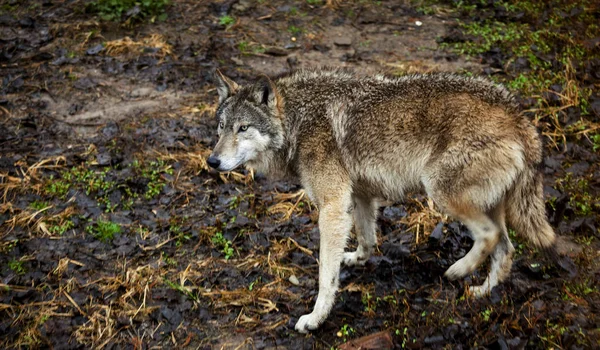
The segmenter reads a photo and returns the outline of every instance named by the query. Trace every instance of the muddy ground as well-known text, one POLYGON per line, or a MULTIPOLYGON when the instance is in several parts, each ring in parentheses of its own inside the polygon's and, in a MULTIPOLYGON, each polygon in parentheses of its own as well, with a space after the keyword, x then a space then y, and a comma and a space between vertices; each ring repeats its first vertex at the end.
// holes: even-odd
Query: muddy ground
POLYGON ((0 11, 0 348, 286 348, 358 348, 348 342, 380 331, 379 344, 412 348, 600 348, 600 250, 598 221, 600 213, 600 98, 599 9, 593 2, 533 2, 339 1, 327 5, 320 1, 174 1, 156 13, 137 8, 106 20, 89 1, 2 1, 0 11), (310 335, 297 334, 292 327, 300 316, 311 311, 317 290, 318 246, 317 213, 296 183, 274 182, 244 170, 223 175, 208 170, 205 159, 216 140, 215 103, 212 72, 216 67, 240 83, 297 68, 325 65, 346 67, 367 73, 381 71, 394 75, 437 70, 486 75, 509 86, 540 129, 546 144, 544 164, 548 215, 560 236, 561 265, 544 256, 518 237, 512 237, 517 251, 511 280, 495 289, 491 296, 477 301, 465 295, 465 287, 484 281, 486 265, 464 281, 450 282, 442 278, 444 270, 468 251, 472 242, 465 226, 436 212, 435 205, 419 194, 380 210, 379 252, 363 267, 343 268, 338 299, 325 325, 310 335), (468 25, 488 21, 517 24, 541 34, 548 25, 553 32, 543 43, 528 43, 517 53, 504 44, 510 25, 499 32, 474 29, 468 25))

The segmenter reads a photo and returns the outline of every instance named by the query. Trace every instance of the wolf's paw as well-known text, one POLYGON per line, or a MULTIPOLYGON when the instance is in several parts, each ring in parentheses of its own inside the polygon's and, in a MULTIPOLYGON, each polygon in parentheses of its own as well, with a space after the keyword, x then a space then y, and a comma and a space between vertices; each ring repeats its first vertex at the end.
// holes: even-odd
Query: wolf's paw
POLYGON ((465 277, 469 274, 475 270, 462 258, 456 262, 446 271, 444 275, 450 280, 454 280, 465 277))
POLYGON ((481 298, 490 294, 491 290, 491 289, 487 283, 486 284, 479 286, 473 286, 469 287, 469 291, 471 295, 472 295, 476 298, 481 298))
POLYGON ((361 266, 365 265, 365 264, 368 259, 363 256, 358 254, 358 252, 354 251, 356 252, 348 252, 344 253, 342 263, 347 266, 353 266, 357 265, 361 266))
POLYGON ((308 333, 309 331, 316 330, 324 320, 324 317, 313 312, 309 314, 301 316, 295 326, 296 331, 300 333, 308 333))

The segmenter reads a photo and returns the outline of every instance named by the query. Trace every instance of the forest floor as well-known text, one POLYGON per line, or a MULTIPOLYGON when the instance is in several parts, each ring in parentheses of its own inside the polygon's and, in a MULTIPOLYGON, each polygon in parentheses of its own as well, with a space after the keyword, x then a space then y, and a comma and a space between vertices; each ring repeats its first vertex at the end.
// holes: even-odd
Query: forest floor
POLYGON ((0 348, 225 348, 356 348, 368 345, 362 337, 375 334, 373 344, 412 348, 592 348, 600 346, 600 12, 597 1, 538 0, 394 1, 340 0, 329 7, 321 0, 141 1, 131 9, 133 1, 5 0, 0 6, 0 348), (217 68, 239 83, 250 82, 259 75, 324 65, 346 67, 366 73, 381 72, 397 76, 418 72, 445 71, 487 76, 511 89, 542 134, 546 154, 542 166, 548 215, 560 238, 559 250, 576 268, 562 268, 510 232, 516 249, 512 278, 478 301, 465 294, 465 287, 484 281, 487 265, 463 281, 445 281, 443 271, 468 251, 473 242, 465 226, 438 213, 433 203, 418 193, 380 211, 377 254, 363 267, 342 267, 341 288, 331 315, 319 330, 304 336, 292 328, 300 316, 311 311, 317 291, 319 233, 316 224, 317 213, 296 183, 273 182, 244 170, 221 174, 208 170, 205 160, 216 140, 216 94, 211 73, 217 68))

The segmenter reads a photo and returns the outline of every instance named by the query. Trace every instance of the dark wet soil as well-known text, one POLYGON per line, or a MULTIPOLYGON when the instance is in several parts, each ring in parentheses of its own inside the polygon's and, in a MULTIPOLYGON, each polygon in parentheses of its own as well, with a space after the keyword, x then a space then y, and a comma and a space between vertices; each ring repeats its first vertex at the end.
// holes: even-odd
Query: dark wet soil
MULTIPOLYGON (((317 213, 295 183, 273 182, 244 170, 226 175, 209 171, 204 160, 217 138, 213 114, 217 96, 211 82, 215 67, 242 84, 261 74, 277 74, 294 68, 325 65, 342 66, 365 72, 384 71, 391 74, 444 70, 499 75, 511 58, 497 48, 474 59, 440 47, 440 43, 471 40, 458 29, 456 19, 467 20, 460 11, 444 11, 447 5, 415 4, 404 1, 344 1, 336 10, 307 1, 239 1, 172 1, 166 21, 133 23, 105 22, 86 10, 85 1, 6 1, 0 7, 0 344, 4 348, 331 348, 372 333, 388 331, 396 348, 592 348, 600 346, 600 252, 598 220, 600 213, 600 170, 595 128, 581 137, 569 137, 557 148, 549 140, 544 165, 549 218, 560 237, 561 264, 513 237, 517 252, 510 281, 495 289, 490 297, 478 301, 464 295, 466 286, 484 281, 486 265, 464 281, 450 282, 442 278, 444 270, 468 251, 472 242, 466 227, 437 213, 425 198, 418 195, 380 210, 379 252, 363 267, 341 269, 341 290, 329 318, 319 330, 305 337, 292 329, 300 316, 311 311, 317 291, 319 234, 316 224, 317 213), (126 36, 142 44, 116 44, 126 36), (425 16, 422 6, 438 9, 425 16), (227 14, 234 22, 220 25, 227 14)), ((598 62, 591 59, 576 70, 576 80, 592 88, 587 111, 574 105, 560 125, 567 126, 585 117, 593 128, 600 120, 598 62)), ((484 16, 512 16, 519 22, 518 14, 495 11, 492 5, 484 16)), ((527 96, 522 96, 524 108, 531 106, 527 96)))

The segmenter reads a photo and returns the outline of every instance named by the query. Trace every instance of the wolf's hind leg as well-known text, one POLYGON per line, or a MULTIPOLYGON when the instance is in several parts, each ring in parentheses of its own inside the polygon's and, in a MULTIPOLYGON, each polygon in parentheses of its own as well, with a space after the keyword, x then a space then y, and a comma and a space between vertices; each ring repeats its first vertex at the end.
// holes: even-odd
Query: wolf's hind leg
POLYGON ((372 254, 376 244, 377 244, 376 229, 376 224, 378 205, 376 201, 371 199, 357 196, 353 197, 355 205, 354 214, 354 222, 356 234, 358 242, 358 247, 356 251, 343 253, 343 263, 348 266, 359 265, 364 265, 372 254))
POLYGON ((462 258, 456 262, 446 271, 445 276, 452 280, 464 277, 474 271, 479 265, 483 263, 490 254, 495 251, 497 245, 500 240, 500 228, 489 216, 472 206, 467 209, 463 207, 459 214, 454 214, 450 212, 465 224, 473 234, 475 242, 471 250, 462 258))
POLYGON ((509 238, 505 222, 504 207, 504 203, 502 203, 490 212, 490 216, 500 229, 500 239, 495 249, 491 255, 491 266, 489 275, 481 286, 474 286, 470 287, 470 291, 474 296, 479 297, 489 294, 493 288, 503 281, 509 276, 512 265, 512 257, 514 252, 514 248, 509 238))

